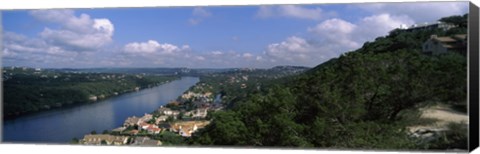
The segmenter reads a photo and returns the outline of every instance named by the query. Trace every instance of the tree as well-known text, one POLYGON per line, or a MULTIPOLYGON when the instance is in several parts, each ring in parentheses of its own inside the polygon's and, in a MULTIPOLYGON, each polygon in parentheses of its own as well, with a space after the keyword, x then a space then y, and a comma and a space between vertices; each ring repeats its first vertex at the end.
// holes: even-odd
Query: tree
POLYGON ((107 145, 107 142, 105 140, 101 140, 101 145, 107 145))
POLYGON ((167 124, 169 122, 173 122, 175 120, 173 116, 168 116, 166 120, 167 124))
POLYGON ((181 120, 182 119, 183 119, 184 114, 185 113, 181 112, 177 115, 177 119, 181 120))
POLYGON ((73 140, 70 141, 71 144, 78 144, 79 143, 79 139, 75 137, 71 139, 73 140))
POLYGON ((468 23, 468 14, 466 14, 462 16, 458 15, 446 17, 441 18, 439 21, 447 23, 450 23, 463 28, 466 28, 468 23))
POLYGON ((89 133, 93 135, 96 134, 98 133, 94 130, 89 133))
POLYGON ((107 130, 105 130, 101 133, 104 134, 108 134, 111 133, 107 130))
POLYGON ((464 112, 466 112, 466 106, 467 78, 467 61, 466 57, 456 53, 448 53, 435 57, 435 65, 433 78, 432 82, 436 88, 435 95, 438 100, 446 103, 464 108, 464 112))
POLYGON ((219 111, 214 113, 214 121, 210 124, 204 128, 206 130, 202 130, 192 136, 195 144, 218 145, 246 145, 246 136, 249 132, 247 130, 245 126, 238 116, 238 114, 234 112, 219 111))

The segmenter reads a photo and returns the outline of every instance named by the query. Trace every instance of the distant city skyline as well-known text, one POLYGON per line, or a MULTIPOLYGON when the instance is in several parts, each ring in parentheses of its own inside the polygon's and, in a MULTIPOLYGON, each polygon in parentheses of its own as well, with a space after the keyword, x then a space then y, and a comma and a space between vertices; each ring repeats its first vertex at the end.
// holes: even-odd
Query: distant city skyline
POLYGON ((372 41, 377 37, 387 35, 389 31, 404 25, 408 26, 417 23, 434 22, 443 17, 468 13, 468 2, 419 2, 415 3, 381 3, 347 4, 291 5, 243 6, 180 7, 134 8, 31 10, 10 10, 2 11, 3 37, 2 66, 23 66, 35 68, 59 68, 138 67, 237 68, 269 68, 281 65, 289 65, 313 67, 339 55, 359 48, 367 41, 372 41))

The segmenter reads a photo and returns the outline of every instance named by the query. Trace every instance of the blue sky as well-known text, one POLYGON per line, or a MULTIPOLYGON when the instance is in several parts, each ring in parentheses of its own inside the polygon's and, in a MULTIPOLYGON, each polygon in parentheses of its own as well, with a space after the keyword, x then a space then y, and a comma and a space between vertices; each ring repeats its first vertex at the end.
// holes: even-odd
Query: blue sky
POLYGON ((2 11, 3 37, 2 66, 20 66, 52 68, 121 67, 181 67, 204 68, 248 67, 267 68, 279 65, 295 65, 312 67, 348 51, 359 48, 365 42, 387 34, 391 30, 398 27, 402 24, 411 25, 416 23, 433 22, 442 17, 453 15, 462 15, 468 12, 468 2, 424 2, 420 3, 382 3, 348 4, 296 5, 243 6, 130 8, 38 10, 24 10, 2 11))

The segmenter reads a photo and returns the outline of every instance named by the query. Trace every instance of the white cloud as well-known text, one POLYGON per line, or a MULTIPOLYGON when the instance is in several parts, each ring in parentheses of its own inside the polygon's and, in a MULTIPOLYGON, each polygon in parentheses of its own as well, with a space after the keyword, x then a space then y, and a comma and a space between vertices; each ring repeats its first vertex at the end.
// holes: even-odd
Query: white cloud
POLYGON ((416 2, 412 3, 379 3, 357 4, 354 6, 376 14, 382 14, 387 13, 396 16, 402 16, 404 15, 409 17, 418 23, 429 22, 433 22, 439 19, 439 18, 454 15, 462 15, 468 12, 468 2, 416 2))
POLYGON ((70 56, 74 54, 75 53, 70 53, 62 48, 48 44, 48 43, 41 39, 31 38, 29 38, 23 35, 14 33, 12 32, 7 32, 3 33, 3 39, 4 51, 6 50, 17 55, 22 56, 26 54, 35 54, 40 55, 45 54, 49 54, 53 56, 70 56))
POLYGON ((202 17, 207 17, 211 16, 211 13, 204 9, 200 7, 196 7, 196 9, 195 7, 192 13, 193 16, 202 17))
POLYGON ((67 51, 57 46, 53 46, 41 39, 33 38, 29 38, 23 35, 18 34, 11 32, 3 32, 3 45, 2 56, 6 63, 4 64, 23 65, 21 66, 30 65, 30 66, 47 65, 52 64, 58 66, 58 64, 73 64, 79 62, 72 57, 76 57, 80 54, 77 52, 73 52, 67 51))
POLYGON ((261 18, 278 17, 285 17, 301 19, 315 20, 319 20, 324 18, 326 17, 333 16, 336 14, 333 12, 326 12, 320 8, 309 8, 303 7, 296 5, 281 5, 279 6, 260 6, 256 16, 261 18))
POLYGON ((341 19, 333 18, 335 19, 331 19, 324 21, 313 28, 308 28, 308 31, 315 33, 319 36, 319 40, 325 45, 330 45, 330 46, 334 45, 343 47, 343 49, 349 49, 353 48, 358 47, 359 44, 353 40, 351 35, 353 31, 357 29, 358 26, 347 21, 345 21, 341 19))
POLYGON ((105 46, 113 41, 112 38, 114 31, 114 25, 107 19, 95 19, 86 14, 81 14, 77 16, 73 10, 64 10, 38 10, 28 11, 31 16, 40 21, 50 23, 51 27, 45 27, 37 36, 29 37, 12 32, 5 31, 3 34, 3 48, 2 53, 7 56, 4 57, 8 64, 38 66, 59 67, 59 64, 67 66, 64 67, 77 67, 89 63, 99 55, 90 54, 97 51, 103 51, 105 46))
POLYGON ((205 57, 201 56, 197 56, 195 57, 197 60, 204 61, 205 59, 205 57))
POLYGON ((85 14, 80 14, 77 18, 74 11, 70 10, 35 10, 30 12, 30 14, 37 19, 45 22, 49 22, 54 23, 60 25, 59 29, 44 28, 44 30, 40 33, 40 37, 44 40, 51 45, 58 47, 64 50, 81 52, 84 51, 97 51, 102 47, 112 42, 112 38, 114 31, 114 27, 112 23, 107 19, 92 19, 89 15, 85 14))
POLYGON ((400 26, 402 24, 412 24, 413 20, 405 16, 396 16, 388 14, 379 14, 361 18, 358 22, 354 23, 338 18, 334 18, 323 21, 312 27, 306 28, 312 38, 307 39, 296 36, 288 37, 286 40, 279 43, 273 43, 267 46, 265 53, 265 56, 272 66, 289 64, 294 65, 315 66, 331 58, 336 57, 345 52, 359 48, 364 42, 373 40, 377 37, 387 35, 389 31, 400 26))
POLYGON ((264 55, 268 56, 274 59, 275 62, 288 63, 296 63, 300 64, 304 62, 308 62, 310 59, 309 55, 313 53, 314 49, 312 45, 304 39, 299 37, 293 36, 288 38, 284 41, 279 43, 275 43, 268 45, 264 55))
POLYGON ((135 42, 126 44, 123 49, 125 53, 138 54, 155 54, 166 55, 170 55, 178 53, 182 51, 188 50, 191 48, 187 45, 185 45, 181 47, 176 46, 176 45, 165 43, 161 44, 154 40, 149 40, 146 42, 135 42))
POLYGON ((192 13, 192 17, 188 19, 188 22, 192 25, 196 25, 200 23, 205 19, 213 15, 212 14, 212 13, 203 8, 199 7, 197 7, 193 9, 192 13))
POLYGON ((396 28, 399 28, 401 24, 409 25, 414 24, 414 23, 413 19, 409 18, 408 16, 402 15, 396 16, 398 15, 383 14, 379 14, 377 15, 369 16, 362 19, 358 24, 359 29, 355 31, 355 35, 359 35, 357 36, 361 39, 357 41, 364 42, 373 39, 376 37, 381 36, 387 35, 390 31, 396 28))
POLYGON ((246 58, 250 58, 254 57, 254 55, 250 53, 243 53, 242 57, 246 58))

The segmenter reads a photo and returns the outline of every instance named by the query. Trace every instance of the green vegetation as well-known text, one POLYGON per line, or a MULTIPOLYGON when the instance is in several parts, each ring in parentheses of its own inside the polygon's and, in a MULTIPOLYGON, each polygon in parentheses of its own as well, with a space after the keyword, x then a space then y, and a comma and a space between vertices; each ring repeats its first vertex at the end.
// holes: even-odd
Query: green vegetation
POLYGON ((13 118, 24 114, 35 113, 41 111, 67 106, 90 103, 98 100, 128 92, 135 91, 136 89, 152 87, 177 78, 176 76, 157 76, 135 75, 112 74, 98 73, 78 73, 58 72, 46 70, 41 71, 28 68, 4 68, 3 76, 4 94, 4 116, 7 118, 13 118))
POLYGON ((163 131, 159 134, 153 135, 150 137, 155 140, 160 140, 162 143, 162 145, 184 145, 185 143, 185 138, 175 133, 168 131, 163 131))
POLYGON ((193 135, 189 143, 196 145, 232 145, 236 146, 249 145, 259 146, 308 147, 370 149, 439 149, 466 148, 466 131, 454 125, 441 139, 426 146, 418 144, 418 139, 409 136, 405 127, 420 121, 408 121, 407 113, 413 114, 418 113, 417 109, 428 105, 434 102, 441 102, 466 107, 466 57, 453 52, 437 56, 430 56, 421 54, 421 44, 433 34, 440 36, 450 35, 454 32, 467 30, 460 27, 446 31, 436 30, 415 31, 411 32, 395 30, 385 37, 379 37, 373 42, 368 42, 360 49, 345 54, 320 65, 303 74, 288 78, 276 85, 268 84, 255 92, 243 91, 235 94, 235 89, 227 90, 234 99, 229 99, 232 104, 230 110, 213 113, 211 124, 193 135))
POLYGON ((223 105, 225 105, 229 108, 233 107, 234 104, 231 103, 242 99, 246 97, 251 94, 257 93, 266 87, 275 83, 281 83, 285 82, 285 78, 305 72, 308 68, 307 67, 289 66, 278 66, 268 69, 240 69, 219 73, 207 74, 200 76, 200 82, 190 91, 199 93, 202 92, 212 92, 216 94, 211 96, 213 97, 217 94, 221 95, 223 105), (194 88, 196 87, 202 87, 200 88, 194 88))
POLYGON ((448 131, 442 134, 441 137, 436 139, 430 143, 428 143, 424 144, 425 148, 441 150, 442 149, 468 149, 468 135, 465 133, 468 131, 468 127, 465 124, 451 123, 448 126, 448 127, 450 131, 448 131))

